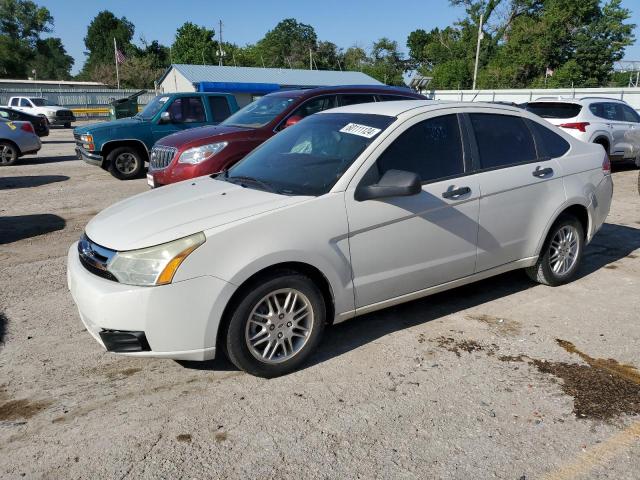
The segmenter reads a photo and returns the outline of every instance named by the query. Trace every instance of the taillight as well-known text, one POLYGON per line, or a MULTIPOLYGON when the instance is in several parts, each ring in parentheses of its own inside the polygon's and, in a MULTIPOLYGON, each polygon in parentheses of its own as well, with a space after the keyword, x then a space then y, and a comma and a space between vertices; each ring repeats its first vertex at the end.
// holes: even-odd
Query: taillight
POLYGON ((604 174, 606 175, 610 175, 611 173, 611 163, 608 155, 606 153, 605 155, 602 164, 602 169, 604 174))
POLYGON ((560 124, 559 126, 563 128, 572 129, 576 129, 583 133, 587 132, 586 131, 586 127, 591 124, 588 122, 574 122, 572 123, 568 123, 560 124))
POLYGON ((32 124, 28 122, 26 122, 22 124, 21 129, 22 130, 27 132, 34 133, 34 130, 32 124))

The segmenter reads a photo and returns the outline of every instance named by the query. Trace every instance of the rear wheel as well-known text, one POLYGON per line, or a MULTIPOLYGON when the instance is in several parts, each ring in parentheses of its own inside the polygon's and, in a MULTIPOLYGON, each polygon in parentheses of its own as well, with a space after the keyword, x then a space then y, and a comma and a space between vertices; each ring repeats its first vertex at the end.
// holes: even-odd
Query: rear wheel
POLYGON ((269 378, 280 376, 295 370, 307 359, 321 339, 326 319, 325 306, 321 292, 311 279, 295 272, 281 272, 247 290, 245 296, 239 302, 232 313, 226 332, 225 347, 230 360, 239 368, 253 375, 269 378))
POLYGON ((0 142, 0 166, 8 166, 14 164, 18 157, 18 150, 16 146, 8 142, 0 142))
POLYGON ((575 275, 580 265, 584 244, 584 230, 581 223, 575 216, 566 214, 561 216, 554 224, 549 233, 539 257, 535 265, 526 269, 527 275, 534 281, 551 286, 557 286, 569 282, 575 275))
POLYGON ((115 177, 121 180, 127 180, 137 178, 143 170, 144 165, 144 161, 139 151, 131 147, 119 147, 110 152, 107 158, 109 165, 109 172, 115 177))
POLYGON ((65 123, 64 126, 64 128, 71 128, 71 123, 65 123))

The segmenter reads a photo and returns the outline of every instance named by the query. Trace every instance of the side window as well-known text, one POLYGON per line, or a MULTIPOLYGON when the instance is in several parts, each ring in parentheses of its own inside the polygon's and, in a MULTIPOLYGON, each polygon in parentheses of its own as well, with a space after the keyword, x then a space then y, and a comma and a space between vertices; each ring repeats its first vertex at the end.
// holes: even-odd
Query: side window
POLYGON ((417 100, 416 98, 403 96, 401 95, 378 95, 379 101, 391 101, 412 100, 417 100))
POLYGON ((640 123, 640 115, 634 110, 630 107, 626 105, 621 105, 623 111, 624 121, 634 123, 640 123))
POLYGON ((209 99, 210 108, 212 112, 213 120, 215 122, 220 122, 226 119, 231 114, 228 102, 226 97, 218 96, 210 96, 209 99))
POLYGON ((11 106, 19 106, 19 99, 17 98, 12 98, 11 102, 11 106))
POLYGON ((28 99, 24 98, 23 97, 20 101, 20 106, 23 107, 30 107, 32 106, 28 99))
POLYGON ((616 104, 612 103, 606 103, 601 103, 593 104, 589 107, 593 114, 603 119, 612 120, 616 120, 617 113, 616 112, 616 104))
POLYGON ((423 121, 411 127, 401 134, 378 158, 377 163, 379 178, 388 170, 395 169, 418 173, 423 183, 464 173, 464 158, 458 119, 456 115, 450 114, 423 121))
POLYGON ((560 157, 566 153, 570 148, 570 144, 559 135, 548 128, 536 122, 527 120, 527 122, 533 131, 539 147, 539 155, 551 158, 555 158, 560 157))
POLYGON ((481 169, 502 167, 536 160, 537 156, 532 135, 522 118, 508 115, 472 113, 470 117, 479 151, 481 169))
POLYGON ((319 112, 325 110, 335 107, 335 96, 321 96, 307 101, 297 109, 295 110, 291 116, 299 116, 303 118, 308 116, 319 112))
POLYGON ((205 114, 202 102, 199 97, 182 97, 174 100, 168 110, 174 123, 190 123, 205 122, 205 114))
POLYGON ((345 106, 363 103, 370 103, 375 101, 374 95, 370 94, 346 94, 342 95, 339 95, 339 102, 341 106, 345 106))

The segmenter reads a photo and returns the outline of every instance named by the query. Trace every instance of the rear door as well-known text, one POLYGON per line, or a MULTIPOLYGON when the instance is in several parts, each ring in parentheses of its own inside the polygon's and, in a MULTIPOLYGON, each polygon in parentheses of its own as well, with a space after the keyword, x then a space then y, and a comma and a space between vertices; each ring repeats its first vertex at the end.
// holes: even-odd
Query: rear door
POLYGON ((479 222, 477 268, 478 272, 522 259, 534 256, 538 242, 548 223, 565 198, 561 167, 557 160, 537 151, 533 134, 526 121, 521 117, 504 113, 480 111, 466 116, 475 144, 474 163, 480 173, 478 178, 481 192, 479 222))

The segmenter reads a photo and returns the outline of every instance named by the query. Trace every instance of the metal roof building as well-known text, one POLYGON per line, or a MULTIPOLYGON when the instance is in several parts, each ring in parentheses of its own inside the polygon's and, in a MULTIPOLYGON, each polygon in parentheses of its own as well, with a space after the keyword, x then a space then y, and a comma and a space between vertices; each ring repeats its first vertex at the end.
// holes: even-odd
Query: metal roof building
POLYGON ((361 72, 345 71, 312 70, 273 68, 192 65, 184 64, 172 64, 158 81, 159 89, 162 93, 192 91, 215 91, 231 93, 235 94, 241 107, 252 101, 255 97, 283 89, 308 88, 323 86, 350 85, 382 85, 382 83, 361 72))

